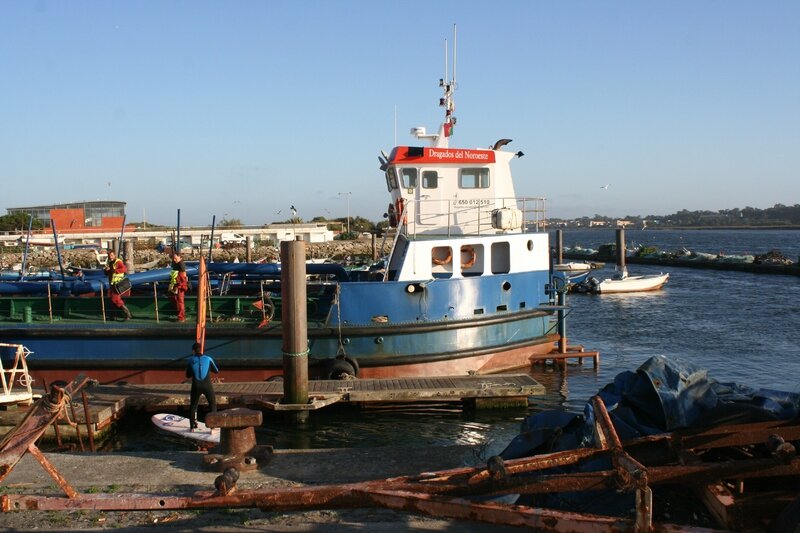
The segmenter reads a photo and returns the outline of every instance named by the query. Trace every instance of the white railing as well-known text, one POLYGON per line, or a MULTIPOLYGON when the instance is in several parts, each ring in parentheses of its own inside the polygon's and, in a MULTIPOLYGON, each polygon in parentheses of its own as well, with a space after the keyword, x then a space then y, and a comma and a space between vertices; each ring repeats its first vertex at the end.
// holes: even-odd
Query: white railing
POLYGON ((401 228, 411 237, 426 235, 434 236, 477 235, 496 234, 498 230, 494 223, 495 213, 501 209, 511 210, 519 219, 514 224, 513 232, 540 232, 547 231, 545 197, 517 197, 515 198, 480 199, 431 199, 406 201, 403 212, 398 214, 398 220, 401 228))
POLYGON ((13 362, 9 361, 10 367, 6 369, 2 358, 0 358, 0 404, 10 404, 27 401, 32 399, 32 380, 29 374, 26 359, 31 352, 25 347, 21 345, 15 344, 0 343, 0 348, 10 348, 14 355, 13 362), (20 386, 15 388, 15 383, 20 386))

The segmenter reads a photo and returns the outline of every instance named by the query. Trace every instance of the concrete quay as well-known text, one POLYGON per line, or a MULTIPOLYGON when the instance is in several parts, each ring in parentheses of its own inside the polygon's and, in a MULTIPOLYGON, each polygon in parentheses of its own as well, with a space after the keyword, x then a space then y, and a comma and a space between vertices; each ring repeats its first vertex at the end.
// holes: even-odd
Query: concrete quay
MULTIPOLYGON (((60 531, 114 529, 127 532, 157 529, 175 531, 206 531, 361 532, 417 531, 422 532, 511 533, 521 529, 505 526, 436 518, 383 509, 366 508, 288 512, 272 512, 250 509, 134 511, 16 511, 0 514, 0 531, 60 531)), ((472 446, 444 446, 440 447, 387 447, 379 448, 276 451, 269 464, 250 472, 242 472, 237 485, 239 490, 280 488, 357 482, 459 467, 486 465, 483 448, 472 446)), ((165 495, 190 495, 198 491, 213 491, 216 473, 202 469, 202 452, 178 451, 174 452, 110 453, 46 453, 46 457, 80 494, 108 493, 122 497, 126 494, 165 495)), ((20 494, 64 496, 53 480, 30 454, 26 454, 0 486, 0 494, 20 494)))

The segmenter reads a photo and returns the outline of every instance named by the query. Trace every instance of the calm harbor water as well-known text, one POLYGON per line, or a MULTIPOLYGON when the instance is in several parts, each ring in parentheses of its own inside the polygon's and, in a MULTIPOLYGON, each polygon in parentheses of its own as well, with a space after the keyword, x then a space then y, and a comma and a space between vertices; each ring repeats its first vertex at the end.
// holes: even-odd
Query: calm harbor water
MULTIPOLYGON (((653 354, 683 358, 709 370, 709 375, 721 382, 735 381, 758 387, 800 392, 800 277, 769 275, 670 267, 670 281, 662 291, 627 295, 570 295, 567 335, 571 343, 602 352, 600 368, 595 372, 590 363, 580 366, 571 363, 565 373, 555 367, 536 367, 529 372, 547 388, 545 397, 536 398, 529 409, 483 411, 474 413, 447 406, 372 409, 332 408, 313 413, 306 428, 296 429, 274 415, 265 413, 265 423, 258 433, 259 444, 271 444, 280 449, 406 445, 483 444, 487 455, 498 453, 518 433, 520 421, 530 412, 546 409, 563 409, 580 413, 586 401, 621 371, 634 370, 653 354)), ((625 240, 651 244, 667 250, 685 247, 698 251, 734 254, 759 254, 776 248, 790 258, 800 256, 800 231, 701 230, 687 231, 627 231, 625 240)), ((192 444, 160 435, 145 419, 131 422, 115 445, 121 449, 192 449, 192 444)), ((613 230, 564 231, 564 245, 596 248, 601 244, 615 241, 613 230)), ((629 265, 632 274, 658 273, 660 268, 646 265, 629 265)), ((594 274, 599 278, 612 274, 610 266, 594 274)))

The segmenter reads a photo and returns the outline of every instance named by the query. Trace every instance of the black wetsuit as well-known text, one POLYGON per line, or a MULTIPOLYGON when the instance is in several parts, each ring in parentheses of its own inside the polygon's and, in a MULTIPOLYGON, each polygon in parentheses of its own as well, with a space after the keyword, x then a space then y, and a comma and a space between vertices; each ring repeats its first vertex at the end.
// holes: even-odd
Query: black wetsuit
POLYGON ((211 378, 211 372, 218 373, 219 371, 213 359, 206 355, 199 355, 195 354, 190 357, 186 372, 186 377, 192 377, 192 383, 190 401, 190 426, 195 428, 197 419, 197 413, 200 396, 204 395, 212 412, 216 412, 216 401, 211 378))

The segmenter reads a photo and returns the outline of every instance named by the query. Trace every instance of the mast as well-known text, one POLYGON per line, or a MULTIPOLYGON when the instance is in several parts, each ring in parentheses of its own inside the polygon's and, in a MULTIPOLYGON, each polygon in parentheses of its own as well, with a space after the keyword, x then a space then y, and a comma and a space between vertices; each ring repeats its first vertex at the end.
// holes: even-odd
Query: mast
POLYGON ((439 130, 432 143, 434 147, 445 148, 449 147, 449 138, 453 133, 453 129, 457 121, 453 114, 455 108, 453 96, 456 86, 456 52, 457 40, 456 25, 454 25, 453 50, 453 65, 452 76, 448 81, 448 44, 445 38, 445 74, 444 78, 440 79, 440 87, 444 90, 444 95, 440 100, 440 106, 445 107, 445 118, 439 130))
POLYGON ((445 108, 445 117, 436 134, 427 134, 425 127, 418 127, 412 128, 411 133, 418 139, 424 139, 430 142, 430 146, 437 148, 449 148, 449 138, 453 133, 453 129, 456 123, 456 117, 452 115, 455 108, 453 96, 456 86, 456 45, 457 39, 456 26, 454 23, 453 54, 453 64, 452 77, 448 82, 448 43, 446 38, 444 43, 445 53, 445 72, 444 77, 439 79, 439 85, 442 89, 444 94, 439 100, 439 106, 445 108))

